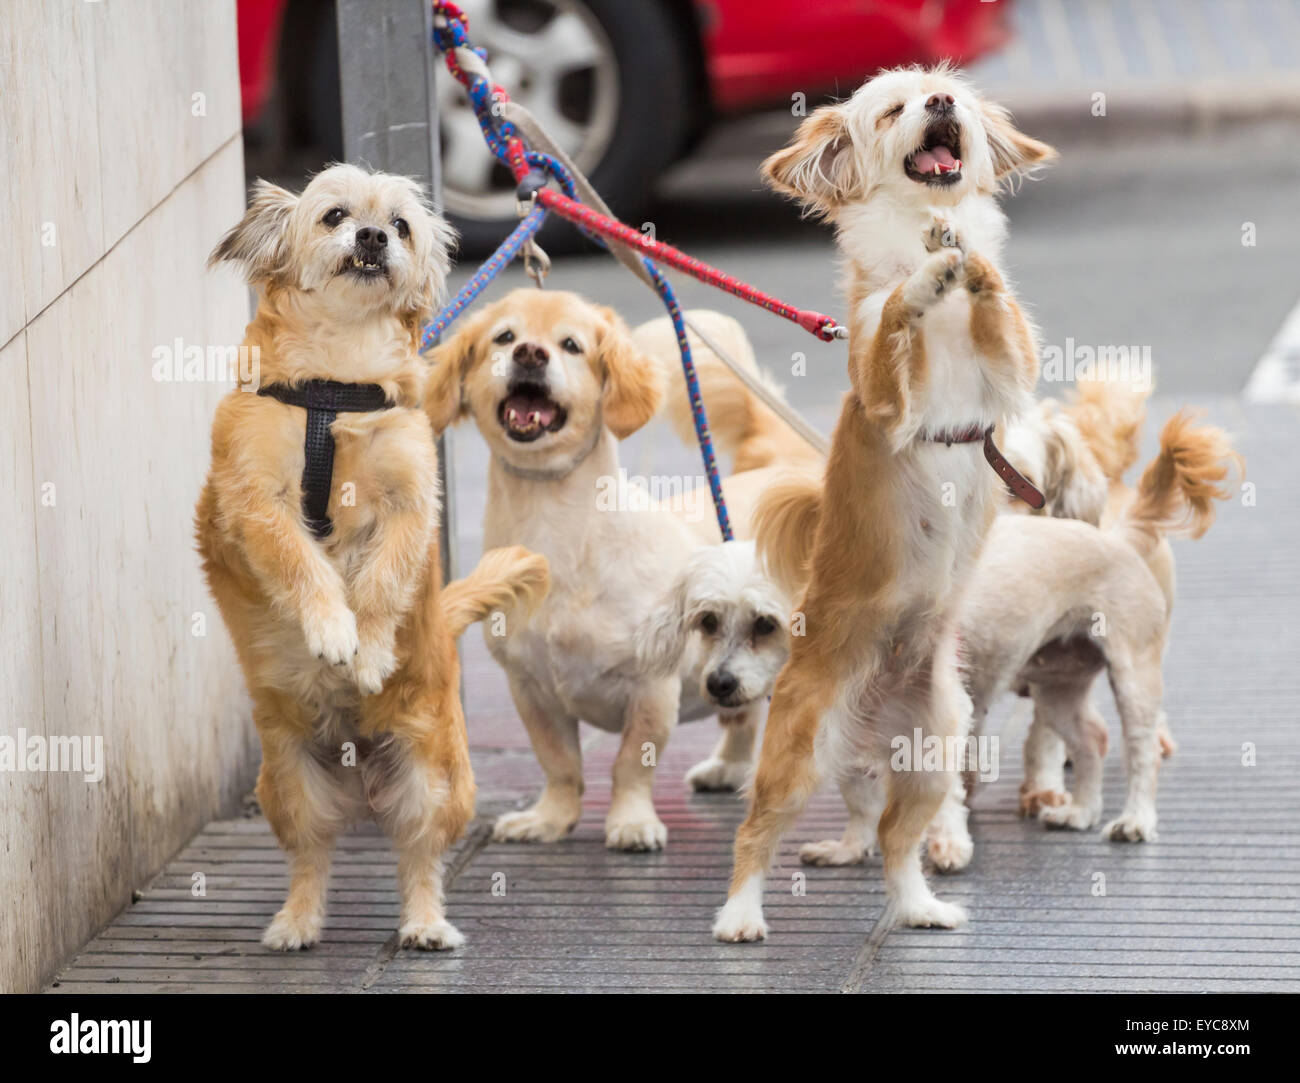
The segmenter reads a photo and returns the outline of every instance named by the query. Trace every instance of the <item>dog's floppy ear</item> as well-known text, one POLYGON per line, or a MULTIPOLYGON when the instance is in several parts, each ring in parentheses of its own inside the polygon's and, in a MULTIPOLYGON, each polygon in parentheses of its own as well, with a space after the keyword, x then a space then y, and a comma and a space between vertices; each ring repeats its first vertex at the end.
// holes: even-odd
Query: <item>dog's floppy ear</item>
POLYGON ((680 665, 686 644, 685 609, 690 567, 688 563, 663 599, 642 621, 635 630, 635 643, 637 659, 642 672, 652 675, 663 675, 674 672, 680 665))
POLYGON ((430 354, 431 368, 426 382, 423 405, 436 434, 440 434, 468 412, 468 405, 464 400, 463 385, 485 324, 486 310, 465 321, 454 335, 436 347, 430 354))
POLYGON ((848 113, 842 105, 819 107, 799 126, 791 143, 765 160, 760 167, 760 175, 768 185, 780 193, 800 199, 811 214, 825 214, 860 192, 861 180, 856 164, 854 148, 848 125, 848 113))
POLYGON ((242 220, 225 234, 209 257, 207 266, 212 267, 223 261, 232 261, 243 265, 247 279, 252 284, 264 282, 275 277, 283 271, 287 254, 284 233, 289 216, 300 198, 285 189, 264 180, 257 180, 251 189, 249 206, 242 220))
POLYGON ((1025 173, 1058 157, 1056 150, 1049 145, 1029 137, 1015 127, 1007 110, 1000 105, 981 101, 980 108, 996 178, 1001 179, 1010 175, 1025 173))
POLYGON ((665 391, 664 374, 656 360, 638 350, 624 321, 611 308, 601 308, 604 324, 598 335, 597 349, 605 371, 605 386, 602 404, 605 423, 618 439, 626 438, 647 423, 659 410, 665 391))

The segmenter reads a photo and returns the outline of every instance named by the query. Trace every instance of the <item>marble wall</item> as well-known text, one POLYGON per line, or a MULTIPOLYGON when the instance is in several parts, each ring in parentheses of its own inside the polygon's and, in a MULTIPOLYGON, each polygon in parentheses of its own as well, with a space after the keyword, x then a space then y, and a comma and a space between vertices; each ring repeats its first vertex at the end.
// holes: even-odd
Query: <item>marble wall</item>
POLYGON ((209 817, 236 807, 256 771, 257 751, 233 651, 201 578, 192 538, 192 511, 207 466, 210 417, 229 381, 181 378, 172 355, 237 345, 248 316, 248 293, 232 273, 205 271, 206 254, 243 211, 243 172, 234 0, 6 0, 0 16, 0 155, 5 163, 0 232, 10 246, 0 286, 0 723, 0 991, 37 989, 65 957, 114 914, 209 817), (52 771, 57 738, 73 738, 97 762, 91 771, 52 771), (43 750, 45 769, 28 769, 43 750))

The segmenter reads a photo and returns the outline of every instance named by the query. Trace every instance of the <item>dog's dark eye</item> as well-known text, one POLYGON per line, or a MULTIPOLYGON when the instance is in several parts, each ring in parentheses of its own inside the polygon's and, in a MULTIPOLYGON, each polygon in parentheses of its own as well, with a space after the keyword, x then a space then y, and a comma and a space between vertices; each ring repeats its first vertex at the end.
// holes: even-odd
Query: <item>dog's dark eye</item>
POLYGON ((567 352, 571 354, 577 354, 581 353, 581 348, 577 342, 571 337, 567 337, 561 341, 561 347, 567 352))
POLYGON ((398 234, 399 238, 404 239, 409 238, 410 230, 409 225, 407 221, 401 217, 393 218, 393 224, 398 234))
POLYGON ((494 344, 500 345, 504 345, 514 341, 515 337, 513 330, 506 329, 497 334, 493 340, 494 344))
POLYGON ((328 211, 324 216, 322 220, 323 224, 332 229, 342 222, 348 216, 348 212, 345 208, 339 207, 335 207, 328 211))
POLYGON ((771 634, 776 628, 776 623, 770 617, 764 616, 760 616, 755 621, 753 625, 753 632, 756 637, 762 637, 771 634))
POLYGON ((711 635, 717 632, 719 625, 719 620, 716 614, 710 612, 703 615, 700 620, 700 628, 707 634, 711 635))

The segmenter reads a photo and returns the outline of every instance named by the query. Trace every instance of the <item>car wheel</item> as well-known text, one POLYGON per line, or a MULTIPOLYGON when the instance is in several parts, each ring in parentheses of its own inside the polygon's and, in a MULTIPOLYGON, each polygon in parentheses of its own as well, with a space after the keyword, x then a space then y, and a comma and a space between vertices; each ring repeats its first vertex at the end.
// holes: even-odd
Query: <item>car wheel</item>
MULTIPOLYGON (((685 145, 692 102, 690 48, 665 5, 643 0, 462 0, 472 43, 487 50, 487 62, 496 82, 532 115, 589 178, 615 213, 636 224, 647 208, 654 183, 685 145)), ((462 86, 442 69, 436 82, 440 136, 443 207, 461 233, 462 254, 474 256, 489 253, 517 222, 513 177, 489 152, 462 86)), ((552 215, 539 239, 551 251, 570 250, 582 243, 576 229, 552 215)))

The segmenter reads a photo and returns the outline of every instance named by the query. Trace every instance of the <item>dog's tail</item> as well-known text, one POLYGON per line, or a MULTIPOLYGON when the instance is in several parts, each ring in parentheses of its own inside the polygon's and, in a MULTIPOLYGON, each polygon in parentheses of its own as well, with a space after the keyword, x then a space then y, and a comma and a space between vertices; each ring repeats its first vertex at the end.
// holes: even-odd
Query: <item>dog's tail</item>
POLYGON ((1199 538, 1210 528, 1216 515, 1214 501, 1227 499, 1232 492, 1225 482, 1229 475, 1242 469, 1242 459, 1233 449, 1226 433, 1217 427, 1197 423, 1197 415, 1184 410, 1171 417, 1160 433, 1160 451, 1140 476, 1135 497, 1116 522, 1115 527, 1144 558, 1152 556, 1164 535, 1176 534, 1199 538))
POLYGON ((1151 388, 1136 390, 1126 382, 1101 379, 1081 379, 1077 383, 1063 410, 1072 420, 1102 469, 1107 481, 1118 482, 1137 461, 1140 454, 1140 438, 1151 388))
POLYGON ((487 550, 471 574, 445 585, 440 596, 445 618, 453 636, 458 638, 469 625, 481 620, 494 611, 521 604, 530 609, 543 599, 550 590, 549 566, 545 557, 519 546, 487 550))
POLYGON ((813 542, 821 514, 823 482, 820 474, 808 470, 791 472, 779 477, 766 487, 755 506, 753 524, 757 552, 768 574, 794 598, 806 587, 810 577, 813 542))
MULTIPOLYGON (((811 463, 819 460, 818 454, 747 387, 696 334, 688 331, 693 363, 716 447, 732 456, 734 474, 778 463, 811 463)), ((662 317, 637 327, 632 334, 640 348, 658 361, 668 377, 670 390, 663 410, 682 441, 693 447, 696 442, 692 408, 682 373, 678 343, 670 319, 662 317)), ((753 349, 741 325, 735 319, 713 310, 690 310, 685 317, 776 396, 784 398, 780 387, 757 365, 753 349)))

